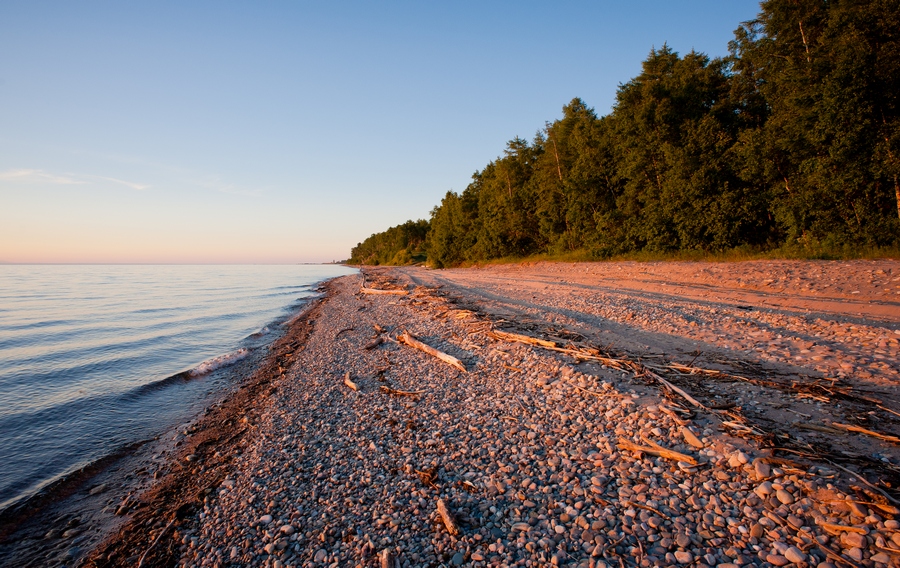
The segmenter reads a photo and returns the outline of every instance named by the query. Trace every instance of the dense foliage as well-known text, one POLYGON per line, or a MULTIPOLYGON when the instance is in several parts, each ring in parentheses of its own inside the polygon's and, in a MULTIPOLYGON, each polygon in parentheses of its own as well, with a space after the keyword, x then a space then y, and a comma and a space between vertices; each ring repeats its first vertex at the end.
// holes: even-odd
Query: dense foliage
MULTIPOLYGON (((516 137, 502 155, 474 174, 471 184, 460 194, 449 192, 432 212, 427 241, 428 260, 437 267, 501 257, 584 250, 599 258, 635 252, 722 251, 741 247, 762 250, 786 246, 881 247, 900 244, 900 0, 770 0, 762 3, 759 17, 738 27, 726 58, 713 59, 694 51, 682 57, 666 46, 651 51, 638 76, 619 87, 612 113, 600 118, 577 97, 564 107, 562 118, 547 124, 531 142, 516 137)), ((408 247, 396 227, 371 237, 354 249, 353 258, 362 261, 373 258, 383 263, 408 247)))
POLYGON ((352 249, 351 258, 348 262, 352 264, 387 265, 403 265, 425 260, 425 243, 429 228, 429 222, 425 220, 409 221, 380 233, 374 234, 352 249))

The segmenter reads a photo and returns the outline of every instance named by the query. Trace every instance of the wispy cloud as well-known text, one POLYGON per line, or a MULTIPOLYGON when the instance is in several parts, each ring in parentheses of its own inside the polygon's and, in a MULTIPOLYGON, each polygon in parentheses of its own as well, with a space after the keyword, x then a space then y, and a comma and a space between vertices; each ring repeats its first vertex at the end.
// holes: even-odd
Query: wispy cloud
POLYGON ((149 184, 143 184, 131 182, 115 178, 103 176, 97 176, 91 175, 86 177, 108 181, 119 184, 123 185, 132 189, 140 191, 148 189, 151 187, 149 184))
POLYGON ((0 172, 0 180, 12 180, 21 182, 38 183, 50 183, 64 185, 73 185, 84 184, 86 182, 67 175, 62 176, 48 173, 40 170, 28 169, 13 169, 0 172))
POLYGON ((59 185, 83 185, 95 180, 106 181, 125 186, 134 190, 142 191, 151 187, 151 185, 132 182, 111 177, 98 175, 66 173, 61 175, 49 173, 42 170, 30 169, 13 169, 0 172, 0 181, 6 180, 29 183, 47 183, 59 185))
POLYGON ((244 187, 237 186, 234 184, 224 182, 217 176, 207 176, 203 179, 194 181, 195 184, 206 189, 216 191, 225 194, 252 197, 257 197, 264 192, 261 188, 248 189, 244 187))

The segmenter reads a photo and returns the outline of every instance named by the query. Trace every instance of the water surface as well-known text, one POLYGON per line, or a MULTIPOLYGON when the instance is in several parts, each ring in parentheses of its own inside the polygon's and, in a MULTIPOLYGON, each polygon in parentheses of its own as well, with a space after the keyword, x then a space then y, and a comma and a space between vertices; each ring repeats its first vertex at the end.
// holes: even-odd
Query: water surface
POLYGON ((267 345, 278 333, 279 325, 314 295, 317 283, 331 277, 352 273, 353 269, 332 265, 156 266, 75 265, 1 265, 0 270, 0 509, 33 493, 54 480, 100 458, 125 445, 152 436, 193 412, 211 395, 229 386, 227 372, 213 372, 267 345))

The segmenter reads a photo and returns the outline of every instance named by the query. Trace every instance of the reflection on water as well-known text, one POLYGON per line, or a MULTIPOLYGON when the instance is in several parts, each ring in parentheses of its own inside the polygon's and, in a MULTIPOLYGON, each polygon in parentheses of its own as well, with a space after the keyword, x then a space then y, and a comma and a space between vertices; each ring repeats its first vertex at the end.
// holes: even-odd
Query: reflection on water
POLYGON ((275 334, 259 333, 268 327, 272 329, 314 293, 315 284, 327 278, 350 273, 354 270, 335 265, 249 266, 167 266, 1 265, 0 270, 0 500, 0 509, 38 489, 43 485, 105 455, 121 445, 151 436, 188 413, 209 394, 223 387, 224 378, 206 374, 239 359, 272 340, 275 334), (196 373, 166 380, 176 374, 194 369, 196 373))

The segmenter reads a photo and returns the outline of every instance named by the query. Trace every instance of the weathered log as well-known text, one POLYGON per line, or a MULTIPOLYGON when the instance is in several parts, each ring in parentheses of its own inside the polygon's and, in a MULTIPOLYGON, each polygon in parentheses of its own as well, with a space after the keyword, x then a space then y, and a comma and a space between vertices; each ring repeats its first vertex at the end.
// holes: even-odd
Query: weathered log
POLYGON ((379 289, 363 287, 362 286, 361 291, 363 294, 376 295, 408 295, 409 292, 407 290, 399 289, 379 289))
POLYGON ((351 380, 351 374, 348 370, 345 375, 344 380, 344 384, 350 388, 354 391, 359 391, 359 386, 351 380))
POLYGON ((493 330, 490 334, 494 336, 495 338, 510 341, 551 348, 558 347, 555 342, 532 337, 516 333, 499 330, 493 330))
POLYGON ((653 446, 642 446, 626 440, 622 440, 618 443, 618 447, 623 450, 640 452, 664 458, 687 463, 693 465, 698 465, 698 461, 694 457, 665 448, 645 439, 645 441, 653 446))
POLYGON ((437 499, 437 510, 449 534, 454 536, 458 535, 460 531, 452 514, 447 507, 443 499, 437 499))
POLYGON ((433 348, 414 338, 406 331, 397 338, 398 342, 420 350, 454 367, 463 372, 467 372, 465 367, 460 360, 450 355, 433 348))
POLYGON ((883 434, 858 426, 838 423, 832 423, 833 426, 847 431, 860 433, 886 441, 896 443, 900 443, 900 437, 883 434))

